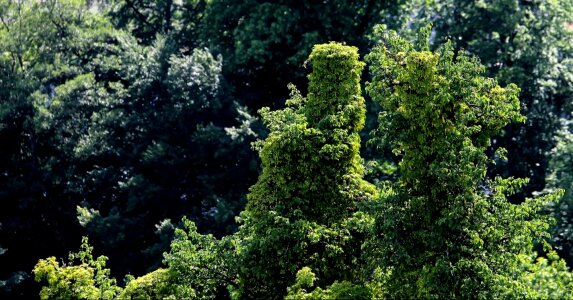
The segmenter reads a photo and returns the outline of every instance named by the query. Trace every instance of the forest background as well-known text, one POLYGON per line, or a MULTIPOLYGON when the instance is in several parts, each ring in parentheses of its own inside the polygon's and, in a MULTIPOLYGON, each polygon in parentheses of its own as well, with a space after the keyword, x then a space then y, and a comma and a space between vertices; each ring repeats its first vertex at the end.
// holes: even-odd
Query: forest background
MULTIPOLYGON (((289 83, 293 83, 302 95, 313 94, 306 77, 315 67, 309 57, 314 45, 334 41, 356 46, 361 57, 373 52, 383 38, 374 25, 383 24, 407 40, 416 40, 417 34, 431 22, 426 51, 437 51, 450 39, 453 51, 462 50, 477 57, 485 67, 484 76, 496 79, 504 88, 512 83, 519 87, 519 111, 527 118, 487 137, 491 144, 483 149, 493 163, 487 164, 487 179, 480 181, 482 193, 488 194, 495 177, 530 178, 517 192, 507 192, 509 202, 517 206, 532 197, 564 189, 564 197, 540 210, 539 215, 555 217, 546 239, 571 268, 573 264, 573 138, 570 128, 573 98, 573 3, 567 0, 435 1, 238 1, 162 0, 156 1, 0 0, 0 292, 0 297, 36 297, 42 286, 34 281, 32 270, 41 258, 66 256, 80 247, 83 236, 87 236, 95 254, 109 257, 107 265, 122 287, 127 273, 137 277, 159 269, 168 258, 162 255, 183 239, 175 228, 193 228, 213 239, 231 236, 239 230, 235 219, 248 203, 265 200, 264 165, 251 143, 272 137, 273 121, 269 115, 264 125, 258 111, 288 109, 289 83)), ((381 188, 401 181, 406 172, 399 167, 405 155, 380 137, 378 113, 389 110, 373 91, 365 94, 366 122, 360 134, 364 180, 381 188)), ((254 290, 244 286, 252 274, 239 272, 243 281, 232 283, 245 295, 267 295, 268 290, 254 290)), ((376 83, 375 72, 363 70, 361 83, 376 83)), ((280 287, 293 285, 294 277, 287 283, 278 281, 280 287)), ((544 253, 541 241, 536 243, 537 251, 544 253)), ((364 182, 357 185, 367 190, 372 188, 364 182)), ((256 216, 257 208, 253 203, 249 208, 256 216)))

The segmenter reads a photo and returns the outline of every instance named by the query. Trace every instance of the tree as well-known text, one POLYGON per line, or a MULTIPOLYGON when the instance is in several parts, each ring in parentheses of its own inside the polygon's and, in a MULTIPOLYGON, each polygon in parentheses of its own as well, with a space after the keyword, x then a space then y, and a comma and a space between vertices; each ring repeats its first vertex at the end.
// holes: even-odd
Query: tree
POLYGON ((139 41, 145 45, 151 45, 155 39, 157 34, 166 35, 172 35, 179 47, 186 47, 190 49, 198 47, 200 42, 199 34, 208 1, 202 0, 185 0, 181 1, 165 0, 156 1, 140 0, 116 0, 104 4, 104 10, 112 19, 116 28, 129 30, 139 41))
POLYGON ((139 278, 129 277, 125 289, 117 288, 102 265, 82 261, 79 266, 59 267, 54 258, 39 261, 36 273, 49 280, 43 294, 53 296, 89 297, 109 290, 119 297, 216 298, 228 296, 235 298, 284 298, 293 299, 354 298, 362 299, 392 297, 413 298, 516 298, 569 298, 573 296, 573 275, 546 242, 549 217, 538 214, 548 202, 554 201, 559 192, 528 200, 521 204, 512 204, 505 198, 526 182, 518 179, 486 178, 487 165, 492 162, 485 153, 492 139, 509 121, 524 121, 519 111, 518 89, 514 84, 502 89, 494 79, 483 77, 485 69, 476 58, 454 50, 450 42, 433 52, 429 50, 430 27, 425 27, 415 45, 380 26, 376 32, 382 43, 367 56, 373 78, 366 89, 381 106, 379 138, 392 145, 401 158, 398 180, 377 189, 362 179, 364 171, 359 154, 360 140, 359 133, 364 125, 365 108, 359 81, 362 67, 356 48, 334 43, 315 46, 308 61, 314 69, 309 76, 309 93, 305 98, 294 87, 286 108, 279 110, 261 109, 263 120, 270 130, 269 136, 256 144, 264 167, 259 179, 251 189, 246 210, 241 215, 239 232, 221 239, 198 233, 195 223, 184 218, 184 229, 176 229, 170 252, 164 255, 165 266, 139 278), (534 242, 542 242, 545 257, 539 257, 533 250, 534 242))
POLYGON ((382 296, 405 298, 476 298, 525 297, 533 291, 523 279, 528 272, 517 268, 525 262, 535 266, 529 258, 535 242, 547 236, 548 219, 538 214, 547 202, 555 201, 559 193, 528 200, 518 205, 508 203, 506 196, 516 192, 526 181, 522 179, 487 179, 486 172, 489 161, 486 152, 493 138, 511 121, 524 122, 519 110, 518 87, 512 83, 502 89, 494 79, 484 77, 485 69, 477 59, 461 51, 454 52, 452 43, 446 43, 433 52, 429 50, 430 28, 424 27, 415 45, 383 27, 378 27, 378 36, 381 42, 367 57, 373 81, 366 87, 368 92, 381 106, 379 136, 389 143, 400 158, 398 181, 391 185, 393 193, 382 202, 383 209, 378 213, 374 238, 368 245, 372 269, 380 269, 388 274, 383 283, 382 296))
MULTIPOLYGON (((128 272, 140 274, 156 268, 161 262, 160 254, 167 248, 173 233, 170 220, 177 220, 185 215, 194 220, 203 231, 209 231, 220 235, 234 231, 233 218, 242 207, 242 196, 255 173, 245 149, 248 140, 255 134, 232 127, 237 124, 236 107, 227 102, 220 76, 222 60, 202 48, 186 52, 174 47, 169 38, 160 38, 151 46, 141 46, 130 35, 122 34, 115 45, 109 45, 114 50, 109 55, 89 63, 95 74, 82 75, 55 88, 53 102, 47 107, 38 106, 38 132, 45 134, 46 145, 63 158, 51 160, 56 166, 66 158, 68 170, 64 177, 68 187, 60 195, 69 199, 75 199, 80 221, 94 241, 94 245, 110 256, 110 265, 122 275, 128 272), (226 185, 236 172, 243 173, 226 185), (128 252, 123 251, 126 246, 135 250, 128 252)), ((37 93, 38 103, 45 103, 46 94, 37 93)))
POLYGON ((320 284, 328 284, 337 279, 351 281, 356 280, 359 273, 356 267, 360 260, 360 236, 358 226, 350 220, 361 202, 375 195, 374 187, 363 180, 363 168, 359 154, 360 140, 359 133, 364 124, 365 109, 359 82, 363 63, 359 61, 356 48, 334 43, 314 46, 308 61, 313 70, 309 77, 309 93, 305 99, 294 87, 285 109, 271 112, 267 107, 261 110, 262 119, 270 130, 269 136, 258 145, 263 169, 256 184, 251 187, 245 212, 241 214, 242 224, 237 234, 239 238, 238 287, 235 292, 241 297, 250 297, 280 298, 286 295, 287 289, 294 281, 297 270, 308 265, 317 274, 320 284))
POLYGON ((174 239, 171 243, 171 250, 164 254, 165 269, 159 269, 141 277, 129 281, 119 298, 168 298, 173 297, 177 299, 186 298, 216 299, 228 297, 227 285, 235 284, 235 274, 232 267, 234 259, 233 250, 234 236, 230 235, 218 240, 211 235, 203 235, 197 232, 197 226, 184 217, 183 222, 184 228, 176 230, 174 239))
POLYGON ((248 143, 257 136, 250 127, 257 120, 249 115, 246 108, 234 104, 221 77, 222 59, 205 49, 191 49, 179 46, 175 35, 158 36, 150 46, 141 45, 127 32, 114 29, 110 20, 99 11, 81 1, 3 1, 0 6, 0 25, 1 72, 0 135, 9 146, 1 149, 0 174, 0 215, 2 248, 0 278, 10 283, 2 286, 2 293, 26 295, 35 291, 24 286, 32 282, 28 272, 39 257, 65 255, 82 235, 89 234, 94 245, 110 257, 109 264, 120 278, 127 273, 142 274, 161 264, 161 253, 168 248, 174 230, 169 220, 179 220, 184 214, 194 220, 202 232, 208 231, 220 235, 237 230, 232 218, 244 207, 247 188, 255 179, 258 166, 248 143))
POLYGON ((518 202, 531 195, 535 191, 544 189, 548 155, 554 144, 554 136, 559 127, 559 117, 568 116, 571 111, 570 101, 573 92, 571 59, 573 59, 573 33, 566 25, 573 22, 573 3, 567 0, 551 1, 496 1, 492 2, 439 0, 432 3, 427 12, 434 25, 436 45, 448 39, 454 41, 456 49, 463 49, 477 56, 486 67, 488 76, 494 77, 502 84, 516 83, 521 89, 520 98, 523 114, 528 118, 523 125, 509 125, 500 136, 496 137, 493 148, 504 147, 508 150, 507 163, 499 162, 491 173, 505 176, 527 177, 531 180, 524 188, 524 193, 515 197, 518 202))
POLYGON ((309 59, 314 71, 309 76, 310 85, 308 97, 304 98, 294 89, 287 108, 272 112, 267 108, 260 111, 271 132, 267 139, 259 143, 263 171, 248 197, 248 207, 241 216, 243 224, 235 235, 218 240, 212 236, 199 234, 194 224, 184 219, 187 231, 177 230, 175 239, 171 244, 171 251, 165 255, 166 269, 160 269, 129 282, 121 295, 128 297, 198 297, 211 298, 223 296, 228 288, 233 297, 262 297, 279 298, 287 295, 287 287, 294 282, 297 270, 308 265, 321 277, 317 284, 332 284, 339 279, 346 285, 358 280, 361 273, 357 266, 361 263, 360 244, 364 237, 363 213, 357 212, 359 204, 376 193, 373 186, 362 180, 363 169, 359 155, 360 140, 359 132, 364 124, 364 100, 360 95, 359 77, 364 64, 359 61, 356 48, 333 43, 316 46, 309 59))
POLYGON ((60 266, 55 257, 40 260, 34 268, 33 271, 36 281, 46 280, 48 285, 43 287, 40 293, 40 299, 68 299, 72 298, 77 299, 115 299, 122 289, 117 287, 115 279, 109 278, 110 273, 109 269, 105 269, 107 257, 101 256, 94 260, 92 253, 93 247, 89 246, 88 239, 84 237, 82 240, 81 250, 77 253, 70 253, 69 258, 68 265, 60 266), (76 260, 80 264, 72 265, 76 260))
MULTIPOLYGON (((500 136, 495 137, 495 143, 492 148, 503 147, 508 150, 508 159, 506 163, 500 161, 491 170, 492 174, 530 178, 529 183, 524 186, 523 192, 513 196, 511 201, 518 202, 531 195, 544 189, 547 175, 551 172, 548 168, 552 148, 556 147, 556 135, 560 128, 559 118, 569 119, 572 111, 571 102, 573 91, 573 31, 568 27, 573 21, 573 4, 569 1, 501 1, 489 3, 470 1, 446 1, 436 1, 429 11, 435 25, 436 41, 440 42, 451 37, 458 47, 464 49, 478 56, 487 67, 488 75, 494 77, 503 84, 514 83, 521 87, 520 99, 522 106, 522 113, 528 118, 524 125, 509 125, 500 136)), ((555 235, 553 243, 571 267, 573 263, 562 243, 562 237, 555 235)), ((557 232, 571 225, 564 224, 565 219, 558 217, 559 221, 557 232)))

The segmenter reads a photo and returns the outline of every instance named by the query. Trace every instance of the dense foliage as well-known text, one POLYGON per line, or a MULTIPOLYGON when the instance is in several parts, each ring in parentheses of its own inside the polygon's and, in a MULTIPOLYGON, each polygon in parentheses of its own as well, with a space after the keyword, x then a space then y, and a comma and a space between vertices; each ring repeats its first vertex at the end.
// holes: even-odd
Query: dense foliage
POLYGON ((573 168, 573 136, 571 132, 571 120, 562 120, 562 127, 557 135, 555 148, 552 150, 548 168, 547 179, 546 192, 552 192, 556 189, 564 189, 565 193, 560 202, 554 204, 548 209, 555 217, 557 221, 552 233, 555 246, 562 255, 562 257, 568 261, 573 261, 573 177, 571 171, 573 168))
POLYGON ((307 62, 313 70, 309 77, 309 93, 305 99, 294 89, 285 109, 271 112, 267 109, 260 110, 263 120, 270 130, 269 135, 262 145, 260 151, 263 169, 256 184, 251 189, 239 234, 247 233, 240 242, 239 292, 241 297, 252 298, 281 298, 291 283, 297 270, 305 266, 311 267, 319 276, 319 282, 330 282, 336 278, 355 280, 357 270, 356 265, 360 247, 360 240, 353 236, 348 219, 357 209, 359 204, 375 195, 374 187, 362 180, 363 170, 359 154, 360 141, 359 132, 364 125, 365 105, 361 95, 360 76, 364 63, 359 61, 356 48, 331 43, 315 46, 307 62))
POLYGON ((453 298, 572 298, 573 246, 571 208, 571 118, 573 94, 573 3, 567 0, 539 1, 412 0, 408 1, 112 0, 0 0, 0 273, 0 298, 27 297, 60 298, 337 298, 424 297, 453 298), (81 244, 81 249, 64 262, 61 258, 81 244), (361 77, 369 93, 362 96, 361 77))
POLYGON ((2 247, 8 251, 2 256, 2 278, 20 278, 38 258, 51 254, 64 255, 82 235, 89 234, 95 246, 111 256, 110 265, 122 277, 128 272, 141 274, 156 267, 173 234, 172 220, 179 220, 185 215, 194 220, 202 230, 221 235, 235 230, 234 217, 243 208, 246 190, 256 176, 256 163, 248 143, 257 135, 248 125, 255 120, 228 95, 221 74, 222 60, 205 49, 186 49, 179 46, 171 35, 157 36, 150 46, 141 45, 128 33, 116 30, 103 15, 93 13, 82 1, 21 2, 5 1, 3 16, 6 24, 2 31, 3 64, 7 66, 3 83, 2 136, 8 147, 2 149, 2 247), (13 39, 14 32, 21 36, 21 40, 13 39))
POLYGON ((367 88, 374 100, 381 103, 380 126, 378 132, 383 140, 387 140, 400 157, 400 176, 392 186, 394 194, 384 200, 382 211, 378 212, 375 231, 377 238, 371 242, 374 261, 389 269, 390 273, 385 284, 387 296, 403 298, 415 297, 426 298, 484 298, 517 297, 528 295, 528 287, 523 285, 514 267, 520 263, 521 256, 533 250, 533 242, 544 236, 549 224, 538 213, 545 203, 555 200, 556 194, 528 200, 519 205, 510 204, 505 198, 523 184, 523 180, 497 177, 492 180, 486 178, 488 159, 485 153, 493 137, 509 122, 525 120, 519 113, 518 87, 512 84, 502 89, 494 79, 482 77, 485 70, 475 57, 468 56, 463 52, 454 52, 451 43, 446 43, 434 52, 429 51, 428 38, 430 28, 423 28, 417 46, 399 37, 393 31, 380 32, 381 43, 368 56, 373 77, 367 88))
MULTIPOLYGON (((520 98, 522 112, 527 118, 524 124, 505 127, 504 133, 494 138, 492 148, 503 147, 507 150, 507 162, 498 162, 496 166, 491 168, 490 173, 494 175, 510 176, 530 179, 521 192, 511 197, 513 202, 520 202, 534 193, 544 189, 548 163, 551 156, 551 150, 555 145, 555 136, 560 128, 559 118, 569 119, 573 110, 571 103, 573 99, 573 36, 573 2, 568 0, 548 1, 458 1, 444 0, 437 1, 426 9, 420 10, 420 15, 425 15, 424 19, 429 19, 435 24, 435 38, 439 43, 449 38, 456 42, 456 48, 465 50, 478 56, 487 69, 488 76, 494 77, 502 84, 516 83, 521 89, 520 98)), ((573 248, 565 247, 557 250, 568 259, 569 264, 573 265, 570 254, 573 248)), ((565 230, 566 225, 560 222, 557 230, 565 230)))

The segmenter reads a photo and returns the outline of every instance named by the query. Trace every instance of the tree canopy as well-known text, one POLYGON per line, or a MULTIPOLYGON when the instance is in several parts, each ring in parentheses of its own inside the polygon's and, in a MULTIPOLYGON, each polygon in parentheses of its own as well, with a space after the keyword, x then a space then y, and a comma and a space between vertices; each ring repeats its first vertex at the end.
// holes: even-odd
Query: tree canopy
POLYGON ((572 298, 571 174, 570 141, 573 86, 573 2, 566 0, 544 1, 374 1, 68 0, 0 0, 0 271, 0 298, 226 298, 351 299, 395 298, 572 298))

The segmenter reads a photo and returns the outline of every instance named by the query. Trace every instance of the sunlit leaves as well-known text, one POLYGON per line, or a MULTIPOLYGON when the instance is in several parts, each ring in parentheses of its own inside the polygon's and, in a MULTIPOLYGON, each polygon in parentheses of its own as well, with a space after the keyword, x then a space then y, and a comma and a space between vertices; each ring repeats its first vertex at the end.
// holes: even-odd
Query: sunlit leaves
MULTIPOLYGON (((452 43, 446 43, 433 52, 428 51, 426 42, 418 42, 422 49, 381 26, 378 30, 381 42, 367 58, 373 78, 367 89, 373 99, 381 104, 380 126, 376 133, 400 155, 399 176, 393 187, 396 193, 383 200, 383 210, 378 212, 376 231, 381 238, 369 243, 372 259, 390 271, 385 288, 390 297, 436 297, 440 298, 475 297, 498 297, 502 295, 523 295, 527 290, 516 273, 515 266, 521 254, 532 252, 533 242, 547 236, 548 223, 546 218, 538 216, 544 205, 556 199, 558 193, 528 200, 520 205, 513 205, 506 200, 506 196, 514 193, 527 181, 511 179, 486 180, 486 171, 489 160, 485 153, 490 144, 490 140, 510 122, 523 122, 518 98, 519 88, 512 84, 502 89, 495 80, 484 77, 485 69, 478 60, 461 51, 454 52, 452 43)), ((419 38, 429 39, 430 30, 423 30, 419 38)))
POLYGON ((239 231, 240 241, 239 294, 244 297, 264 297, 279 298, 285 295, 287 286, 292 285, 296 271, 303 266, 311 266, 318 275, 320 284, 331 284, 336 279, 356 280, 360 272, 354 267, 358 262, 361 231, 344 222, 357 210, 360 203, 375 195, 375 189, 362 179, 363 168, 359 154, 360 139, 358 134, 364 123, 365 110, 359 80, 364 63, 359 61, 356 48, 334 43, 315 46, 308 61, 313 70, 309 77, 309 92, 306 98, 293 88, 285 109, 275 111, 265 108, 260 111, 263 121, 271 131, 266 139, 258 144, 263 170, 248 196, 247 210, 242 216, 244 222, 239 231))

